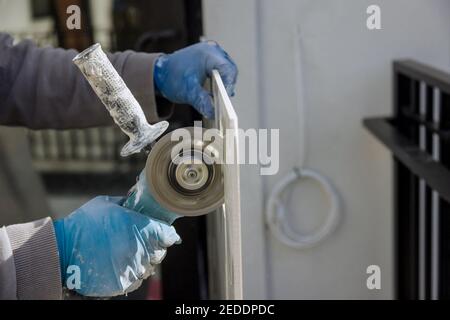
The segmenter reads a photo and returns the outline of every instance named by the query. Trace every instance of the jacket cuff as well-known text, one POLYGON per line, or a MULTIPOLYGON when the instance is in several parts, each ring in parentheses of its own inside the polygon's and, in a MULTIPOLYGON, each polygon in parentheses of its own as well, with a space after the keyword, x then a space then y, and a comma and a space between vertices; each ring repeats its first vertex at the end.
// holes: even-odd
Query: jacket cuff
POLYGON ((157 59, 161 54, 152 54, 136 52, 127 58, 123 70, 122 77, 129 88, 141 106, 147 119, 151 124, 169 118, 173 112, 174 105, 166 100, 162 102, 159 98, 157 104, 154 83, 154 66, 157 59))
POLYGON ((15 268, 12 251, 9 239, 6 231, 6 227, 2 227, 0 230, 0 295, 0 300, 17 300, 16 287, 16 277, 15 268))
POLYGON ((62 299, 62 290, 58 250, 52 221, 50 217, 32 222, 8 226, 6 229, 12 249, 16 273, 17 291, 17 298, 29 300, 46 299, 62 299))

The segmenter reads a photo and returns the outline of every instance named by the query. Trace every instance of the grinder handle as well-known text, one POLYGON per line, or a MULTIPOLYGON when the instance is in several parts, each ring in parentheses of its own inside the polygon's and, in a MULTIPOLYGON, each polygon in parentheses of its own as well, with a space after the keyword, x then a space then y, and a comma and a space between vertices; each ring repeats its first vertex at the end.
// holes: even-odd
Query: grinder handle
POLYGON ((139 152, 144 148, 150 144, 166 130, 168 126, 168 121, 162 121, 153 125, 148 124, 143 111, 140 105, 113 66, 99 44, 97 43, 77 55, 73 60, 89 83, 108 111, 115 122, 123 132, 129 136, 130 140, 121 151, 121 156, 127 156, 133 153, 139 152))

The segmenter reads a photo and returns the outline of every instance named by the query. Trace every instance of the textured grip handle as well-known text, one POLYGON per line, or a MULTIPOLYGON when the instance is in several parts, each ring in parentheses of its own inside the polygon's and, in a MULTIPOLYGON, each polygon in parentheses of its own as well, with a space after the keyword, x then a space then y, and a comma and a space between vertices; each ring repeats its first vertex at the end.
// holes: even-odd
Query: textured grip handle
POLYGON ((157 138, 168 128, 168 121, 162 121, 151 126, 147 121, 141 107, 111 63, 98 42, 77 55, 73 60, 81 71, 116 123, 124 133, 128 135, 130 140, 121 150, 121 156, 126 156, 138 152, 151 143, 157 138))

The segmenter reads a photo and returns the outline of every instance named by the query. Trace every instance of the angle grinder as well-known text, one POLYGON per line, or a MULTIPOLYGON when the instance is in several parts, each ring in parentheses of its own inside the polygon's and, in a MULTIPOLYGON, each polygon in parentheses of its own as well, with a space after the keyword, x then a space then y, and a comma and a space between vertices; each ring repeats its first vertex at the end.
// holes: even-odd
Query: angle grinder
POLYGON ((121 152, 122 156, 150 149, 145 168, 138 177, 137 183, 131 188, 123 206, 165 222, 172 224, 176 218, 183 216, 194 216, 203 215, 213 211, 222 205, 224 201, 224 193, 223 176, 220 161, 223 149, 223 139, 216 135, 213 141, 205 141, 202 134, 195 134, 199 127, 180 128, 155 140, 168 128, 168 123, 163 121, 153 125, 148 124, 141 107, 109 60, 99 44, 95 44, 77 55, 73 60, 107 109, 120 129, 130 137, 130 142, 125 145, 121 152))

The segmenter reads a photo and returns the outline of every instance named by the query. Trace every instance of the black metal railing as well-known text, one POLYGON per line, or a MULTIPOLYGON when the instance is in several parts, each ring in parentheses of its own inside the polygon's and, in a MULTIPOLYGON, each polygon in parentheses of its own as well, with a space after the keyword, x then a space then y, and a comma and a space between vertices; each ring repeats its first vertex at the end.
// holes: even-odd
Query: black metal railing
POLYGON ((398 299, 446 299, 450 297, 450 216, 450 74, 411 60, 395 61, 393 67, 394 102, 393 117, 364 119, 364 126, 391 150, 394 160, 394 189, 396 294, 398 299))

